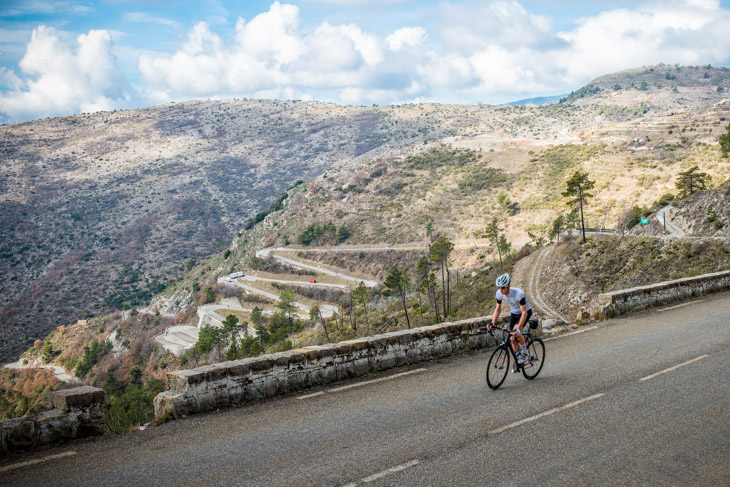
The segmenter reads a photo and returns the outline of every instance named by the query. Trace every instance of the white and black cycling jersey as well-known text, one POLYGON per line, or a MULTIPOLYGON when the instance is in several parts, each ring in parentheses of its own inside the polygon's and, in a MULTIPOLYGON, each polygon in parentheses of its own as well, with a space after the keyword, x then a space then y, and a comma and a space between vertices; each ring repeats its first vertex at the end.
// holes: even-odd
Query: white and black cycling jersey
POLYGON ((521 314, 521 310, 520 305, 526 305, 527 311, 531 310, 531 306, 524 293, 520 288, 510 287, 508 295, 504 295, 499 288, 496 292, 496 297, 497 303, 501 304, 502 300, 506 300, 509 305, 512 314, 521 314))

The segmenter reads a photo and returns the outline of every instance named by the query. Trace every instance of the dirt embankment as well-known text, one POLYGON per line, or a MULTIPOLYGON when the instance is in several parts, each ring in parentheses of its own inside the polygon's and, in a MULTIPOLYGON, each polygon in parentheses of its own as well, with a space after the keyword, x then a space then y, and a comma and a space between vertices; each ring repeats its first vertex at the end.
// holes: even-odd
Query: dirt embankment
MULTIPOLYGON (((730 269, 730 241, 710 238, 704 239, 662 239, 658 238, 593 236, 584 245, 577 237, 566 240, 557 245, 545 260, 540 272, 540 284, 539 289, 542 300, 558 312, 571 320, 575 320, 582 309, 590 309, 591 301, 600 293, 730 269)), ((534 256, 515 267, 514 275, 516 284, 529 283, 529 274, 534 256)))
POLYGON ((674 216, 675 222, 681 226, 684 231, 692 235, 710 237, 730 238, 730 183, 726 183, 714 190, 700 193, 672 205, 677 208, 674 216))

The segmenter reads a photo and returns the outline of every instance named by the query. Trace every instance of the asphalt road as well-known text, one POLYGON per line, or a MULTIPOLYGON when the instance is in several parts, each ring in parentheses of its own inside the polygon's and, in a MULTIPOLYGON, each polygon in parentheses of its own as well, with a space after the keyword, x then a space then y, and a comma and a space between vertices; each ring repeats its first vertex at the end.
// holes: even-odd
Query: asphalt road
POLYGON ((494 485, 498 486, 649 485, 730 485, 730 292, 690 302, 602 323, 546 342, 548 360, 540 376, 532 382, 512 373, 499 391, 489 390, 483 376, 489 351, 430 362, 262 403, 179 420, 152 429, 111 438, 76 443, 23 456, 0 460, 0 486, 118 486, 141 485, 188 486, 386 486, 449 486, 494 485))

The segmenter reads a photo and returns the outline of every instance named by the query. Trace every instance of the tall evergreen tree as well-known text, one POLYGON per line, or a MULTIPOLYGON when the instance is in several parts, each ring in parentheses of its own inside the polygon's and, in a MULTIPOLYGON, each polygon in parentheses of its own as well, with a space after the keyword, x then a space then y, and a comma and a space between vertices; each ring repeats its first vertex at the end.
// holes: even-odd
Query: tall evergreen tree
POLYGON ((406 300, 407 293, 410 282, 409 276, 407 270, 407 266, 401 269, 396 266, 392 268, 385 281, 384 284, 390 293, 400 296, 406 317, 408 329, 410 329, 410 323, 406 300))
POLYGON ((364 313, 368 336, 370 333, 369 319, 368 312, 368 304, 370 300, 371 294, 370 290, 365 286, 363 280, 352 291, 353 307, 359 306, 364 313))
POLYGON ((487 223, 487 225, 482 234, 487 237, 494 245, 498 253, 500 264, 500 272, 504 272, 503 268, 502 251, 501 238, 501 230, 499 226, 499 221, 497 217, 493 217, 491 221, 487 223))
POLYGON ((728 124, 726 128, 726 133, 719 136, 719 141, 721 152, 723 157, 726 158, 730 157, 730 124, 728 124))
POLYGON ((556 238, 557 242, 560 243, 560 233, 566 229, 566 220, 564 215, 560 214, 553 222, 549 235, 550 238, 556 238))
POLYGON ((454 244, 445 237, 441 235, 429 248, 430 256, 433 261, 439 264, 441 270, 442 284, 442 308, 444 311, 444 318, 450 314, 450 283, 448 265, 448 260, 454 248, 454 244))
POLYGON ((279 302, 275 305, 279 309, 287 316, 290 330, 290 334, 293 334, 293 318, 292 316, 296 308, 294 303, 296 298, 293 290, 287 287, 281 290, 279 294, 279 302))
POLYGON ((584 216, 584 212, 583 208, 589 198, 593 196, 589 191, 594 187, 595 181, 588 179, 588 174, 579 170, 575 172, 573 176, 567 181, 567 186, 566 191, 562 193, 563 196, 570 198, 568 204, 574 208, 579 208, 580 212, 581 224, 583 238, 583 242, 586 243, 584 216))
POLYGON ((239 333, 243 328, 243 324, 239 323, 237 316, 229 313, 223 322, 223 333, 225 334, 225 338, 227 342, 227 346, 226 359, 231 360, 237 358, 239 351, 239 333))
POLYGON ((706 190, 707 183, 709 179, 709 175, 707 173, 699 172, 699 166, 695 166, 684 172, 680 172, 676 184, 677 189, 680 191, 680 197, 684 198, 697 192, 706 190))
POLYGON ((263 316, 262 310, 255 305, 251 313, 251 320, 257 333, 261 350, 265 347, 268 342, 269 333, 267 328, 264 325, 265 319, 263 316))
POLYGON ((325 336, 328 343, 331 342, 326 325, 326 323, 322 316, 321 310, 319 305, 314 305, 310 310, 310 319, 313 323, 320 322, 325 333, 325 336))

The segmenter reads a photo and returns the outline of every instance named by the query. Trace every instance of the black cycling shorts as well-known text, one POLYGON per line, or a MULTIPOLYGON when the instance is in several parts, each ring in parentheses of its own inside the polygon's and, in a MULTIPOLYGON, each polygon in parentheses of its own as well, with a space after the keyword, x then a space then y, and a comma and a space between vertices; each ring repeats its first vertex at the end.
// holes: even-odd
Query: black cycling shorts
MULTIPOLYGON (((523 313, 519 313, 515 314, 511 314, 510 317, 509 328, 510 330, 514 328, 519 322, 521 318, 522 314, 523 313)), ((531 317, 532 313, 532 309, 528 309, 530 310, 527 310, 527 318, 525 324, 527 324, 527 322, 531 317)))

